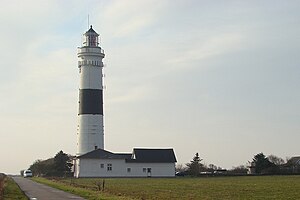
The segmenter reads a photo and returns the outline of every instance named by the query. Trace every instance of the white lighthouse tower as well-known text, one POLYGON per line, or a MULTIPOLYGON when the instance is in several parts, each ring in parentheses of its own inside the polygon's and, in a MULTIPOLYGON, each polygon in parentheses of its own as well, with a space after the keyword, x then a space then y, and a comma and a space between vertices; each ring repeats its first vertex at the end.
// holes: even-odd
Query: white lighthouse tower
POLYGON ((105 55, 103 49, 99 46, 98 39, 99 34, 96 33, 91 26, 87 32, 83 34, 83 41, 82 46, 78 48, 78 57, 79 59, 78 64, 80 76, 79 97, 78 127, 77 138, 77 155, 81 155, 99 148, 104 149, 104 133, 103 110, 103 84, 102 79, 103 75, 102 72, 103 64, 102 60, 105 55))

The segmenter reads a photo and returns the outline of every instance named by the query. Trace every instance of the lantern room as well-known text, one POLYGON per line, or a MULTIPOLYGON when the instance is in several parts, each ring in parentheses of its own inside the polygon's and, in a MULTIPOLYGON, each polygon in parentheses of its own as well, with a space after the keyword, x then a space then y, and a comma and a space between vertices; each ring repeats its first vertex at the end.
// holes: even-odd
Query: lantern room
POLYGON ((99 34, 98 34, 93 30, 92 25, 91 25, 89 30, 83 35, 83 46, 94 47, 98 47, 98 38, 99 34))

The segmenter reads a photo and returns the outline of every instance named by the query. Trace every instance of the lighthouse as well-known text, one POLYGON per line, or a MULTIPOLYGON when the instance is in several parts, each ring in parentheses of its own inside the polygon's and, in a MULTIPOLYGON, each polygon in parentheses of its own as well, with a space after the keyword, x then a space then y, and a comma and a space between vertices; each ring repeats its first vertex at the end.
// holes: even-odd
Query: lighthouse
POLYGON ((134 148, 132 153, 114 153, 104 149, 103 96, 103 64, 102 60, 105 56, 103 49, 99 45, 98 39, 99 35, 95 32, 91 26, 89 30, 83 34, 83 39, 82 46, 78 48, 78 64, 80 77, 79 92, 78 128, 77 137, 77 155, 74 159, 74 176, 78 178, 81 177, 164 177, 175 177, 175 169, 176 157, 172 148, 162 149, 134 148))
POLYGON ((77 147, 77 154, 78 156, 97 149, 104 149, 104 132, 103 109, 103 80, 102 82, 103 74, 103 64, 102 60, 105 55, 103 49, 99 45, 98 39, 99 35, 93 29, 91 25, 89 30, 83 34, 83 39, 82 46, 78 48, 78 65, 80 77, 79 92, 79 108, 78 112, 77 147))

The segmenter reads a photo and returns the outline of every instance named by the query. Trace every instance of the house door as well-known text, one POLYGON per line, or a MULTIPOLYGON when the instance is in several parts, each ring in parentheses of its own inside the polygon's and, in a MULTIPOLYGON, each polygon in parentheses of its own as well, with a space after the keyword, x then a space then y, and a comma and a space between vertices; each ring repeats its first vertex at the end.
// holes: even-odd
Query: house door
POLYGON ((147 177, 151 177, 151 168, 147 168, 147 177))

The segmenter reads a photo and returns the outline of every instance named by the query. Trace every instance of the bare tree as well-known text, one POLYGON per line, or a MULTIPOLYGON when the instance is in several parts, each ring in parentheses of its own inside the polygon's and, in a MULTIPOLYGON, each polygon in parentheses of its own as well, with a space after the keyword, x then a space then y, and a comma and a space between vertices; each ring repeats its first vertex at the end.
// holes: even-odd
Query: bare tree
POLYGON ((274 155, 270 155, 266 158, 268 158, 268 160, 278 166, 284 164, 285 163, 284 159, 283 159, 279 157, 274 155))
POLYGON ((182 164, 176 164, 176 168, 175 166, 176 170, 176 172, 184 172, 188 169, 182 164))
POLYGON ((207 168, 207 171, 213 172, 219 168, 217 166, 213 164, 209 164, 207 168))
POLYGON ((245 165, 239 165, 241 166, 234 167, 230 170, 229 171, 230 173, 237 174, 247 174, 248 170, 248 167, 245 165))

